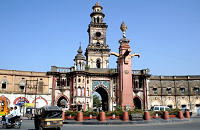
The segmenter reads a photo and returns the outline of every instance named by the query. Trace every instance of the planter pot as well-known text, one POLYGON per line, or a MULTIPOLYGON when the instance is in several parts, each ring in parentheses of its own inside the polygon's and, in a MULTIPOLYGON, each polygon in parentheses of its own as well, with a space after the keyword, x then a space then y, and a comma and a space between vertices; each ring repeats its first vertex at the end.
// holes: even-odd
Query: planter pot
POLYGON ((170 118, 176 118, 176 115, 169 115, 170 118))
POLYGON ((106 121, 106 117, 105 112, 100 112, 100 116, 99 119, 101 122, 105 122, 106 121))
POLYGON ((106 116, 106 119, 120 119, 120 116, 106 116))
POLYGON ((152 116, 149 117, 153 118, 161 118, 161 115, 155 116, 156 115, 152 116))
POLYGON ((68 115, 70 116, 65 116, 65 119, 76 119, 76 116, 74 116, 68 115))

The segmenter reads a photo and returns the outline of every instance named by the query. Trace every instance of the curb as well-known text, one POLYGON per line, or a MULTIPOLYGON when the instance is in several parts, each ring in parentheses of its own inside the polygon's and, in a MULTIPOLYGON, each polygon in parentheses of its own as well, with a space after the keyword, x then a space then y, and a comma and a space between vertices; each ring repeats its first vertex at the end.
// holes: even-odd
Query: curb
POLYGON ((127 122, 120 120, 107 120, 104 122, 103 122, 96 120, 85 120, 81 122, 79 122, 75 120, 66 120, 62 123, 64 124, 79 125, 125 125, 130 124, 128 125, 133 124, 148 124, 163 123, 168 123, 183 122, 189 122, 193 120, 191 119, 183 119, 183 120, 176 118, 178 119, 163 120, 165 119, 151 119, 151 121, 144 121, 146 120, 138 121, 125 121, 127 122))

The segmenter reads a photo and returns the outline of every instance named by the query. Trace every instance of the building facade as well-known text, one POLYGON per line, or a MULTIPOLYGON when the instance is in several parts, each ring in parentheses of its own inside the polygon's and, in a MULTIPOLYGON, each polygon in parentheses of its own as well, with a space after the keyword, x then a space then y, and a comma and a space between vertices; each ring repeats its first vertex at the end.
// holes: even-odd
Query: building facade
POLYGON ((3 96, 7 98, 10 104, 10 106, 19 106, 19 107, 22 113, 23 112, 25 108, 23 103, 34 104, 38 107, 42 107, 42 106, 51 104, 51 93, 52 93, 50 88, 51 84, 51 80, 48 75, 44 72, 34 72, 26 71, 6 70, 2 70, 1 68, 0 73, 0 79, 1 85, 0 92, 0 96, 3 96))
POLYGON ((141 110, 149 109, 155 105, 161 105, 168 106, 172 108, 191 109, 194 114, 198 114, 200 106, 200 94, 199 90, 200 84, 200 75, 196 76, 188 75, 190 76, 156 76, 149 74, 148 69, 136 70, 132 70, 131 65, 131 58, 135 56, 141 56, 138 54, 131 54, 131 50, 129 44, 130 40, 126 38, 125 33, 127 26, 122 22, 121 29, 123 33, 123 38, 119 40, 120 45, 118 53, 112 52, 106 42, 106 30, 108 26, 104 21, 105 14, 102 11, 103 7, 98 2, 92 7, 93 11, 90 15, 91 20, 88 26, 89 42, 84 55, 81 46, 78 49, 77 54, 74 59, 74 66, 69 68, 67 67, 62 67, 52 66, 50 71, 42 73, 40 72, 15 71, 9 70, 0 70, 1 91, 0 91, 1 95, 6 96, 10 101, 10 105, 17 105, 21 99, 26 99, 26 102, 36 103, 36 107, 40 107, 44 105, 55 105, 73 110, 86 110, 89 108, 93 108, 93 94, 96 92, 101 95, 102 103, 102 109, 105 111, 114 111, 119 105, 124 109, 129 106, 131 109, 143 109, 141 110), (111 54, 117 56, 117 68, 109 68, 109 58, 111 54))

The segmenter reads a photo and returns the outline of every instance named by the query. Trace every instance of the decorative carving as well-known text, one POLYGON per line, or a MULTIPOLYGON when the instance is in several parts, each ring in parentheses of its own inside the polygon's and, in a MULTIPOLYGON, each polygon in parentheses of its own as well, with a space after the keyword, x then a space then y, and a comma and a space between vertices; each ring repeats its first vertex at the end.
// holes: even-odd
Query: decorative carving
POLYGON ((110 89, 110 82, 108 81, 104 81, 96 80, 92 82, 92 90, 96 89, 94 88, 101 85, 105 86, 109 91, 110 89))
POLYGON ((127 27, 125 23, 123 21, 120 27, 120 28, 123 33, 123 38, 126 38, 125 33, 125 32, 127 29, 127 27))

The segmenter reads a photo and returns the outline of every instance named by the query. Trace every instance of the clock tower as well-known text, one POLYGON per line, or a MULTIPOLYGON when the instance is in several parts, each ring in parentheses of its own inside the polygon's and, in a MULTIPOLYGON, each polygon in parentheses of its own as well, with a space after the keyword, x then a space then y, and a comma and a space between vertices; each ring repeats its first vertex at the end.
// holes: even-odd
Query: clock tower
POLYGON ((108 45, 106 43, 106 30, 108 26, 106 23, 103 23, 103 20, 105 16, 103 12, 102 11, 103 7, 98 3, 100 2, 96 2, 96 4, 92 7, 93 11, 90 15, 91 19, 91 21, 88 27, 89 41, 88 48, 87 46, 85 54, 86 58, 86 64, 91 68, 109 68, 109 54, 110 50, 108 45))

